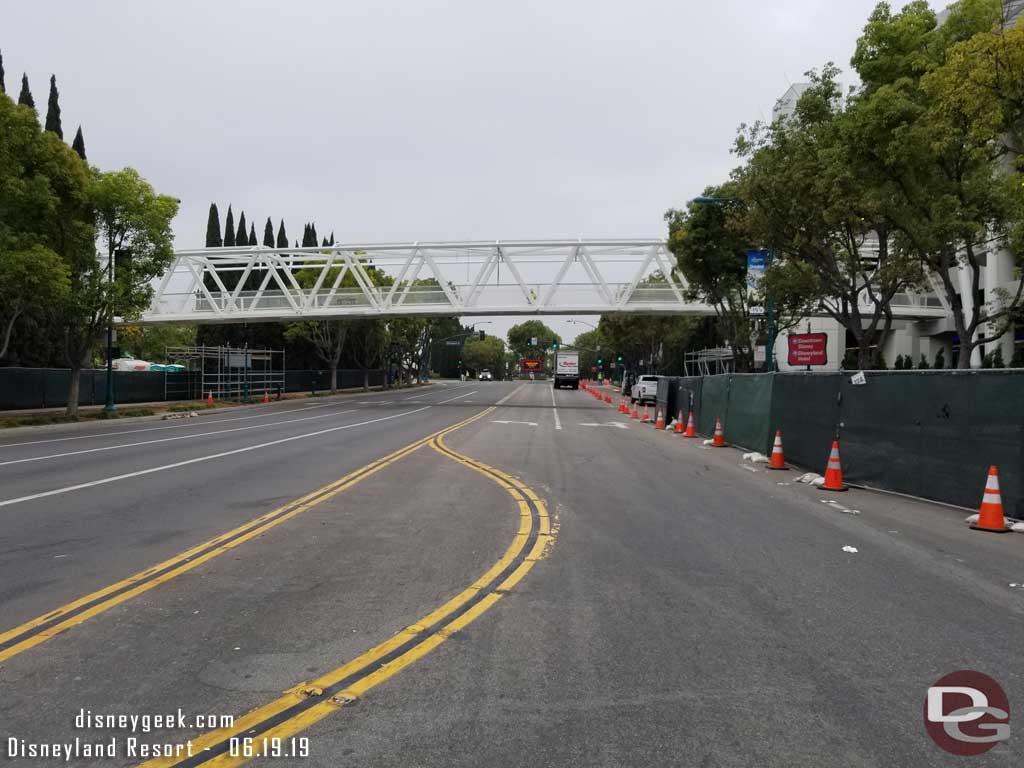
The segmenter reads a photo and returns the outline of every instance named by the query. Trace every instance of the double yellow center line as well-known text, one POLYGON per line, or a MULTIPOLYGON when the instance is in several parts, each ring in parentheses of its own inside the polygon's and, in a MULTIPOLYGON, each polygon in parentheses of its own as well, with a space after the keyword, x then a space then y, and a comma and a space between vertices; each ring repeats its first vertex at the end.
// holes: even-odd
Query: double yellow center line
POLYGON ((430 443, 434 438, 460 428, 492 412, 493 407, 470 418, 420 439, 329 484, 245 524, 125 579, 87 595, 0 634, 0 663, 159 585, 219 556, 307 510, 333 497, 430 443))
POLYGON ((291 737, 345 706, 425 655, 487 611, 521 580, 554 541, 546 505, 533 491, 514 478, 494 468, 452 450, 443 441, 444 435, 459 428, 461 423, 429 438, 430 445, 437 452, 489 478, 507 491, 516 502, 520 521, 518 532, 501 558, 469 587, 437 609, 366 653, 312 681, 294 686, 277 699, 235 720, 233 727, 211 732, 192 741, 194 755, 181 758, 161 758, 144 763, 142 768, 240 765, 262 754, 265 745, 291 737), (251 739, 252 751, 246 755, 232 748, 232 740, 251 739))

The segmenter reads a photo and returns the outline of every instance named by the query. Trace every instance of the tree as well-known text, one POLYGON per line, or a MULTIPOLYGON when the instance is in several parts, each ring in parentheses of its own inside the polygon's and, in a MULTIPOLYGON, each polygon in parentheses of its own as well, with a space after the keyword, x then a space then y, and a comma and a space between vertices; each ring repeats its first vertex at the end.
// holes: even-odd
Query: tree
POLYGON ((705 301, 713 307, 731 348, 738 372, 753 370, 753 349, 756 335, 750 311, 757 298, 752 295, 746 274, 747 252, 753 241, 746 228, 744 208, 737 200, 737 187, 731 183, 717 187, 708 187, 703 196, 723 201, 716 204, 691 201, 685 210, 670 209, 664 216, 669 228, 668 247, 676 257, 679 269, 689 284, 688 298, 705 301))
POLYGON ((277 248, 288 248, 288 240, 286 232, 284 220, 281 219, 277 234, 276 245, 277 248))
POLYGON ((775 254, 764 278, 764 291, 804 315, 823 310, 850 333, 858 346, 858 367, 870 368, 894 325, 891 303, 897 293, 922 280, 918 260, 889 245, 892 226, 871 187, 865 184, 857 153, 850 151, 851 126, 860 116, 844 105, 836 67, 829 64, 820 72, 807 72, 811 84, 798 103, 793 117, 767 125, 759 123, 742 132, 736 143, 736 153, 747 160, 747 165, 734 173, 743 198, 751 201, 748 220, 753 238, 770 246, 775 254))
POLYGON ((927 370, 931 368, 924 354, 922 353, 917 367, 921 370, 927 370))
POLYGON ((21 86, 21 90, 19 95, 18 104, 27 106, 34 110, 35 108, 35 103, 30 90, 27 74, 23 73, 21 86))
POLYGON ((273 225, 269 216, 265 224, 263 240, 263 246, 270 248, 274 248, 275 244, 273 225))
POLYGON ((511 327, 507 334, 508 343, 511 350, 521 357, 545 357, 547 352, 551 349, 554 343, 561 343, 561 337, 544 323, 538 320, 529 320, 511 327), (537 338, 537 346, 531 346, 532 338, 537 338))
POLYGON ((229 203, 229 206, 225 222, 225 228, 223 240, 223 247, 231 247, 235 246, 235 236, 234 219, 231 205, 229 203))
POLYGON ((79 124, 72 144, 72 148, 79 156, 83 161, 87 160, 83 134, 81 126, 79 124))
POLYGON ((483 340, 471 337, 465 342, 462 352, 463 363, 466 368, 478 374, 482 369, 489 369, 497 376, 501 376, 504 372, 505 345, 503 341, 495 336, 486 336, 483 340))
POLYGON ((51 320, 55 309, 67 291, 67 271, 58 251, 63 235, 64 217, 69 216, 69 202, 85 183, 84 175, 75 176, 74 171, 82 171, 81 166, 65 162, 52 135, 44 140, 34 113, 17 106, 5 95, 0 94, 0 205, 0 359, 9 355, 14 327, 51 320))
POLYGON ((55 133, 59 138, 63 139, 63 134, 61 122, 61 112, 59 104, 59 96, 56 84, 55 75, 51 75, 47 112, 45 120, 45 130, 55 133))
POLYGON ((945 369, 945 363, 944 350, 940 347, 936 353, 934 360, 933 367, 935 369, 945 369))
MULTIPOLYGON (((95 251, 79 253, 75 263, 71 264, 71 289, 64 314, 67 334, 67 352, 71 373, 68 400, 68 416, 77 416, 79 374, 93 347, 115 315, 131 319, 147 307, 153 292, 151 282, 168 269, 173 260, 173 235, 171 223, 178 210, 177 199, 157 193, 133 168, 113 172, 97 172, 90 178, 87 190, 87 203, 95 218, 95 231, 106 246, 105 259, 97 258, 95 251), (106 279, 110 262, 118 264, 113 281, 106 279)), ((76 161, 81 161, 68 149, 76 161)))
POLYGON ((6 93, 5 83, 4 78, 5 74, 4 72, 2 51, 0 51, 0 94, 6 93))
POLYGON ((219 212, 216 203, 211 202, 208 215, 208 220, 206 233, 205 246, 208 248, 219 247, 223 247, 223 240, 221 236, 219 212))
POLYGON ((235 238, 235 247, 246 247, 248 244, 248 229, 246 225, 246 220, 244 211, 242 211, 239 220, 238 229, 235 238))
MULTIPOLYGON (((981 273, 986 252, 1024 245, 1024 195, 1020 168, 1007 161, 1013 158, 1006 139, 1024 119, 1024 103, 999 90, 978 85, 999 78, 1001 64, 978 52, 979 35, 1000 34, 1001 6, 994 0, 963 0, 953 6, 945 24, 940 28, 926 3, 917 0, 893 15, 885 5, 878 7, 859 43, 853 62, 864 84, 853 97, 862 119, 855 128, 856 144, 864 160, 865 182, 875 187, 879 199, 885 200, 894 229, 895 246, 914 257, 939 281, 953 315, 954 327, 962 343, 957 367, 970 368, 972 353, 982 344, 1004 334, 1021 299, 1020 287, 1012 294, 1000 290, 981 303, 981 273)), ((1006 36, 1004 42, 1017 53, 1008 57, 1024 61, 1024 36, 1006 36)))
POLYGON ((335 244, 335 240, 333 230, 330 235, 330 237, 328 243, 329 246, 334 246, 335 244))
POLYGON ((254 246, 258 245, 254 224, 253 222, 250 226, 249 234, 247 240, 249 246, 254 246))
POLYGON ((197 336, 197 327, 193 325, 153 325, 151 326, 123 326, 118 329, 118 342, 123 354, 151 362, 168 362, 166 353, 167 347, 178 346, 192 346, 196 344, 197 336))

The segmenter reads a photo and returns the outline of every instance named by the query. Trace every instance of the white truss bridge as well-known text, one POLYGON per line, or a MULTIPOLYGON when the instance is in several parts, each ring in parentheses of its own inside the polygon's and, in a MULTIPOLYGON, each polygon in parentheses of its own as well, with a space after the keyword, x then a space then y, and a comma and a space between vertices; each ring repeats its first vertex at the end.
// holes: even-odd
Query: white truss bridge
MULTIPOLYGON (((360 317, 603 314, 618 313, 688 315, 714 315, 713 307, 687 298, 687 286, 674 266, 675 260, 662 239, 583 239, 543 241, 428 242, 388 244, 346 244, 311 248, 212 248, 177 252, 171 268, 160 280, 150 307, 140 318, 141 323, 224 323, 360 317), (372 277, 371 268, 390 277, 390 285, 379 285, 372 277)), ((892 305, 896 317, 940 318, 947 312, 934 295, 902 293, 892 305)))

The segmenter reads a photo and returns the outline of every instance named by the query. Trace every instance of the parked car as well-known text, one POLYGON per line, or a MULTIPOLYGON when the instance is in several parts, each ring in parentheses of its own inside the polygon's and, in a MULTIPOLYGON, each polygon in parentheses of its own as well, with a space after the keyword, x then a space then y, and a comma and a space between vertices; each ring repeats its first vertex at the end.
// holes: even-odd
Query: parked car
POLYGON ((631 391, 631 400, 642 405, 646 404, 655 405, 657 398, 658 377, 654 375, 643 375, 638 378, 631 391))
POLYGON ((478 381, 493 381, 493 375, 489 369, 484 369, 479 372, 478 381))

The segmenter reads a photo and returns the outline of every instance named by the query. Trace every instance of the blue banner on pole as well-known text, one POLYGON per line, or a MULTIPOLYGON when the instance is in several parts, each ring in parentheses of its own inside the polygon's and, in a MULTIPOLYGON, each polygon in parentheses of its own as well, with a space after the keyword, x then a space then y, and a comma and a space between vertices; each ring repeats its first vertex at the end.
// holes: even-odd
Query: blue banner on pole
MULTIPOLYGON (((753 249, 746 252, 747 260, 747 280, 748 294, 754 296, 758 294, 768 261, 768 250, 753 249)), ((749 308, 750 315, 763 315, 765 311, 763 306, 751 304, 749 308)))

